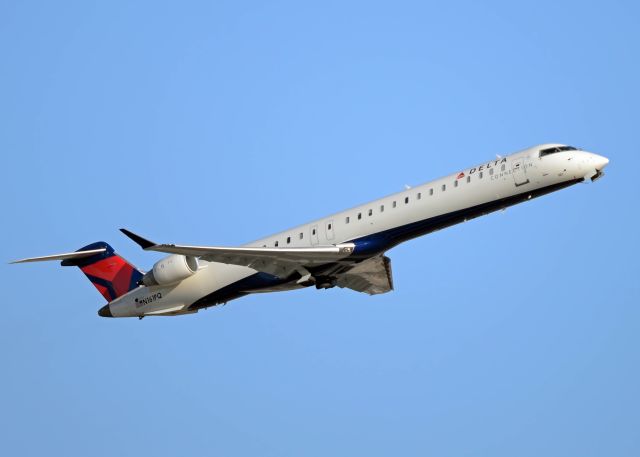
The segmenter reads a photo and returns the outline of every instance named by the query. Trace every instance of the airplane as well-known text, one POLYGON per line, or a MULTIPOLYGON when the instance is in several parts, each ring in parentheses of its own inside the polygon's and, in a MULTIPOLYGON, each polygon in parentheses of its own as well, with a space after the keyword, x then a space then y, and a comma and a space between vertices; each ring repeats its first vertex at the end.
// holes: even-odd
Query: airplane
POLYGON ((156 243, 125 229, 120 230, 144 250, 170 254, 154 264, 151 270, 143 272, 118 255, 107 242, 96 242, 74 252, 17 260, 11 263, 61 260, 61 266, 78 266, 108 302, 97 311, 100 317, 123 317, 172 316, 189 314, 251 294, 284 291, 314 286, 318 289, 338 287, 374 295, 393 291, 391 261, 384 253, 403 242, 589 180, 594 181, 602 177, 609 159, 565 144, 542 144, 459 171, 439 179, 333 214, 238 247, 199 246, 156 243))

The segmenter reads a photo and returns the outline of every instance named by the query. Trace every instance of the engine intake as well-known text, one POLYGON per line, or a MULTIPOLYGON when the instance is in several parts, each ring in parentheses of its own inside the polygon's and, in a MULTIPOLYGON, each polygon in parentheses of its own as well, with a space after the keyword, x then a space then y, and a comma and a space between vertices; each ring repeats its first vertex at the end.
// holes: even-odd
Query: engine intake
POLYGON ((143 276, 142 283, 147 286, 162 285, 166 285, 179 282, 193 275, 198 269, 198 262, 196 257, 173 254, 162 259, 154 264, 153 268, 143 276))

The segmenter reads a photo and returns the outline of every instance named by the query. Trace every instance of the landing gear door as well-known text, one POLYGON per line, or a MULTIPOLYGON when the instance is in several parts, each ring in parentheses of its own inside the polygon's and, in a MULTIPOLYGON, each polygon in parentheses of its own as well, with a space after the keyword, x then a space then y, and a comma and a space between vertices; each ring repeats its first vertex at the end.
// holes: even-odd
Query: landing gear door
POLYGON ((319 242, 318 227, 317 225, 313 225, 310 229, 310 236, 311 244, 316 246, 319 242))
POLYGON ((512 173, 514 180, 516 188, 517 187, 524 185, 530 182, 527 176, 526 171, 526 159, 520 158, 514 161, 513 161, 511 165, 512 173))

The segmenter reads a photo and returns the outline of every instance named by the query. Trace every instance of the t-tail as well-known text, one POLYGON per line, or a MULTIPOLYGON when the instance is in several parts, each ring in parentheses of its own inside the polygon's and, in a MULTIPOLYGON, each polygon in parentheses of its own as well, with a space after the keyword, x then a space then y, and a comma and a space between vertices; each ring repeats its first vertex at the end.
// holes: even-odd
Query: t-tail
POLYGON ((48 256, 28 258, 15 261, 10 263, 21 263, 54 260, 62 260, 61 266, 78 266, 105 299, 110 302, 138 287, 144 274, 122 257, 118 255, 108 243, 100 241, 86 246, 73 253, 58 254, 48 256))
POLYGON ((66 259, 61 262, 62 266, 78 266, 86 276, 109 303, 139 286, 139 282, 144 274, 122 257, 118 255, 108 243, 104 242, 97 242, 81 248, 78 252, 95 250, 104 248, 104 251, 86 257, 66 259))

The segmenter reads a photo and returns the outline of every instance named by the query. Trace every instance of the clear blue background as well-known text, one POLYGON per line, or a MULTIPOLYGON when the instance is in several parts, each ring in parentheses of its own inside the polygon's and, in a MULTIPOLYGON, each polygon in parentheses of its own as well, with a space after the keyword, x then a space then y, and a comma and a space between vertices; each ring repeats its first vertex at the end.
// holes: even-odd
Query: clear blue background
POLYGON ((187 317, 112 320, 95 315, 103 300, 79 271, 48 264, 0 266, 3 296, 0 315, 0 455, 73 455, 380 456, 397 455, 482 456, 640 456, 640 356, 638 170, 640 12, 637 2, 256 2, 4 2, 0 5, 0 129, 3 262, 22 257, 70 251, 97 240, 107 240, 124 256, 146 270, 160 255, 142 252, 116 230, 122 225, 158 241, 226 245, 239 244, 336 211, 538 143, 563 141, 610 157, 606 177, 408 243, 392 250, 396 291, 376 298, 338 289, 252 296, 187 317))

